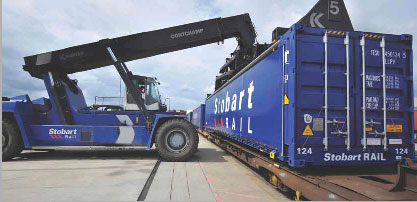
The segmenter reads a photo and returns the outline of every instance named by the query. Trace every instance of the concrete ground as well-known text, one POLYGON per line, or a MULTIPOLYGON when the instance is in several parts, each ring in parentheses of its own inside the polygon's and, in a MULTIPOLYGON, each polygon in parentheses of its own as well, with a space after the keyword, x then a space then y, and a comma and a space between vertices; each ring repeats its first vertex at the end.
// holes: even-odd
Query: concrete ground
MULTIPOLYGON (((157 151, 145 151, 141 149, 122 151, 115 151, 102 149, 101 151, 59 151, 51 152, 29 151, 24 152, 21 158, 2 163, 1 200, 9 201, 137 201, 158 159, 157 151)), ((145 200, 158 201, 255 201, 288 200, 288 198, 276 190, 263 179, 245 165, 213 144, 201 137, 198 152, 187 162, 161 162, 149 188, 145 200)))
POLYGON ((200 136, 199 150, 193 158, 188 162, 161 162, 147 195, 145 200, 150 201, 250 201, 286 201, 291 200, 276 190, 267 182, 257 174, 245 165, 204 138, 200 136))
POLYGON ((81 201, 85 200, 94 201, 136 201, 142 189, 158 158, 157 152, 153 151, 136 150, 136 151, 69 151, 41 152, 31 151, 23 153, 22 158, 2 163, 2 188, 1 201, 70 201, 74 200, 81 201))

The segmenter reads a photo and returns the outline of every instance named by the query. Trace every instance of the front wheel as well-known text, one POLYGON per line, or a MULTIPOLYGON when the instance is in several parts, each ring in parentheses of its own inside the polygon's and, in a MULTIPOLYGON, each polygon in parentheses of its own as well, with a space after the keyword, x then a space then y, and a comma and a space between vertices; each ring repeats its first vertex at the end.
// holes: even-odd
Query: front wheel
POLYGON ((159 154, 164 160, 169 161, 182 161, 186 160, 197 150, 198 144, 198 136, 197 132, 190 123, 183 119, 171 119, 162 124, 157 131, 155 139, 156 143, 156 147, 159 154))
POLYGON ((21 138, 19 129, 15 121, 10 119, 3 116, 2 125, 2 161, 6 161, 9 160, 14 157, 18 156, 21 152, 23 148, 23 142, 21 138))

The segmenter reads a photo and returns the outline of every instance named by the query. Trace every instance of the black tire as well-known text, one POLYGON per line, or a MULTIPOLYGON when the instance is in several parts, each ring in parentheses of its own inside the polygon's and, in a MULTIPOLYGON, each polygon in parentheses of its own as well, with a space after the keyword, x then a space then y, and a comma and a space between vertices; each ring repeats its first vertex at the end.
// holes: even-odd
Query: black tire
POLYGON ((6 161, 11 159, 19 155, 23 149, 23 143, 19 129, 16 122, 13 120, 4 116, 3 115, 2 126, 2 161, 6 161))
POLYGON ((194 154, 197 150, 199 139, 197 132, 191 124, 187 121, 183 119, 170 119, 161 125, 158 129, 155 137, 156 147, 157 150, 162 159, 166 161, 185 161, 194 154))
MULTIPOLYGON (((197 138, 197 141, 196 145, 200 144, 199 143, 199 135, 198 131, 194 128, 196 131, 197 136, 196 134, 197 138)), ((194 152, 195 153, 199 152, 198 151, 198 147, 199 146, 195 147, 194 152)))

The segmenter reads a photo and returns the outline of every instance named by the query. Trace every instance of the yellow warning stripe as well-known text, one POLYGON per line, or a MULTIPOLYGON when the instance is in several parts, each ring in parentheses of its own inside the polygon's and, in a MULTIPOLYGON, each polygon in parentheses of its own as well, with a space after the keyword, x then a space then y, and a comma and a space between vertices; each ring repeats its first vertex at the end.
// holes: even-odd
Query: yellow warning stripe
MULTIPOLYGON (((338 35, 342 35, 342 36, 346 34, 342 31, 336 30, 328 30, 327 33, 329 34, 338 35)), ((366 37, 378 39, 382 38, 381 37, 381 36, 377 34, 367 33, 363 35, 366 37)))
POLYGON ((379 39, 382 37, 380 35, 376 34, 364 34, 365 38, 366 37, 372 38, 379 39))
POLYGON ((345 33, 343 31, 335 30, 330 30, 329 29, 328 34, 340 35, 344 35, 345 33))

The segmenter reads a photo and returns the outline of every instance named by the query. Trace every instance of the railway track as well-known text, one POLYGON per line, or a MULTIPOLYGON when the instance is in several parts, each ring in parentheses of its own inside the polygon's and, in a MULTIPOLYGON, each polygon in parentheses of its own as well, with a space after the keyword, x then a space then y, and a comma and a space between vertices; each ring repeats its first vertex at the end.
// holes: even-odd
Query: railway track
POLYGON ((356 168, 350 167, 350 171, 345 168, 314 168, 303 170, 299 170, 291 169, 284 164, 272 160, 257 152, 247 148, 227 138, 199 129, 199 133, 206 138, 230 153, 265 176, 274 187, 284 192, 293 191, 297 200, 305 199, 317 201, 334 200, 338 201, 351 200, 359 200, 363 201, 376 200, 417 200, 417 164, 404 160, 403 165, 399 165, 397 168, 389 167, 375 167, 356 168))

